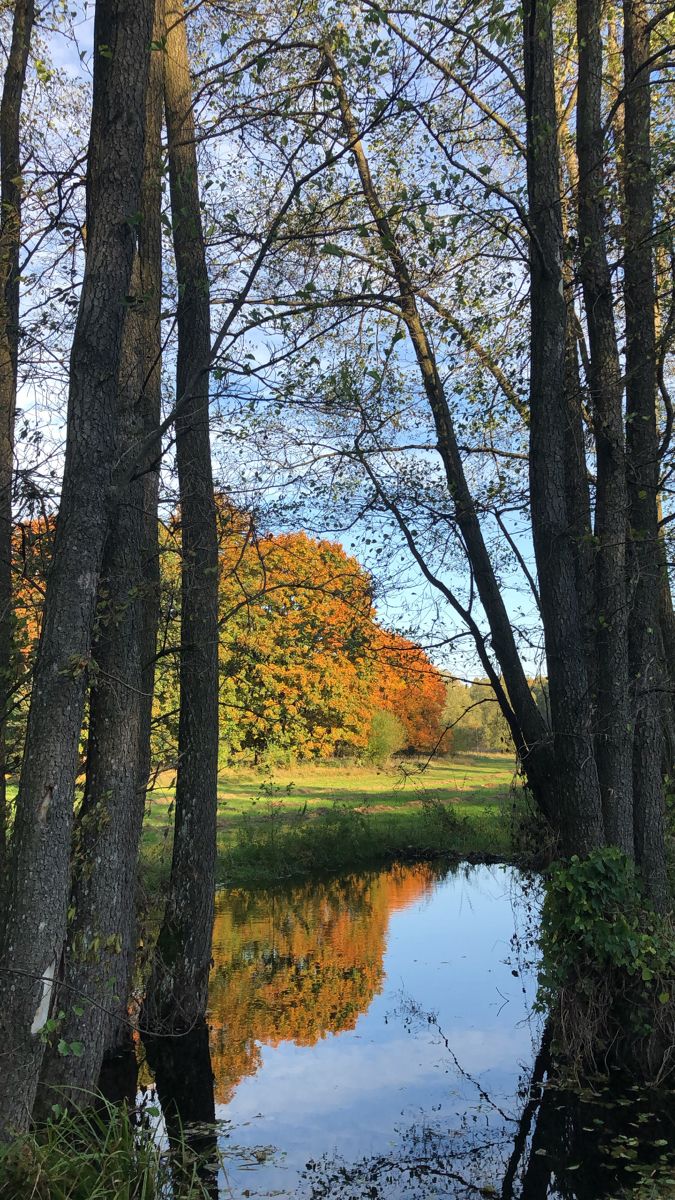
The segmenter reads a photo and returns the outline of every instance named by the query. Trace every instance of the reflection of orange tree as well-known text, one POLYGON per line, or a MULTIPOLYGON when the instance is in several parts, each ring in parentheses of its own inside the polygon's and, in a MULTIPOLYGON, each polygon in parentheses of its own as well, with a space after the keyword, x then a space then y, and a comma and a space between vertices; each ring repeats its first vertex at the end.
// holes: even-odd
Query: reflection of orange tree
POLYGON ((360 1014, 366 1011, 382 985, 384 952, 390 913, 416 900, 430 888, 436 874, 432 865, 398 866, 369 876, 351 876, 278 890, 231 892, 217 904, 213 949, 214 965, 210 989, 211 1050, 218 1102, 227 1104, 242 1077, 255 1073, 260 1064, 260 1043, 275 1045, 286 1039, 308 1047, 327 1034, 353 1029, 360 1014))

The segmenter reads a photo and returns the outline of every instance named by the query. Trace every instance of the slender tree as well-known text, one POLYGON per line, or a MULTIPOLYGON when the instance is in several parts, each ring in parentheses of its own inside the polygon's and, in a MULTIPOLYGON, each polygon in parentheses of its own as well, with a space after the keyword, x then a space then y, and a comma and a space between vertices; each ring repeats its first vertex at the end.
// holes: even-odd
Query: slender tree
POLYGON ((144 1026, 159 1032, 190 1028, 203 1017, 206 1007, 214 903, 218 750, 218 550, 209 429, 209 368, 211 353, 209 287, 201 214, 192 94, 184 8, 171 3, 166 10, 165 98, 173 238, 178 284, 178 347, 176 393, 181 399, 175 423, 182 555, 179 743, 175 811, 175 829, 169 893, 144 1010, 144 1026))
POLYGON ((634 822, 636 855, 654 902, 661 908, 669 906, 671 899, 666 870, 664 828, 662 693, 666 683, 659 630, 659 605, 661 562, 658 520, 659 467, 659 442, 656 424, 657 374, 654 267, 654 190, 651 143, 650 22, 644 0, 626 0, 624 7, 624 240, 624 296, 626 331, 626 388, 629 510, 631 549, 630 557, 633 616, 631 623, 630 669, 634 698, 635 725, 633 751, 634 822))
POLYGON ((626 563, 627 488, 623 420, 623 386, 614 313, 612 282, 605 238, 606 219, 602 90, 603 83, 602 4, 594 0, 579 0, 577 7, 577 38, 579 50, 579 78, 576 129, 579 173, 577 190, 580 269, 587 320, 590 363, 589 378, 596 450, 595 566, 596 584, 595 608, 597 636, 595 741, 606 836, 632 858, 634 849, 630 727, 631 715, 628 663, 628 617, 626 563))
MULTIPOLYGON (((3 84, 0 106, 0 877, 5 877, 7 828, 5 722, 9 693, 12 639, 11 605, 12 601, 12 485, 14 466, 14 434, 17 386, 20 293, 19 278, 22 190, 20 142, 21 111, 31 37, 35 18, 34 0, 17 0, 14 10, 11 44, 3 84)), ((0 903, 4 888, 0 883, 0 903)))
POLYGON ((366 202, 390 260, 399 293, 399 304, 413 347, 431 409, 446 477, 458 525, 462 533, 475 574, 477 588, 490 625, 494 649, 503 670, 505 690, 486 656, 483 661, 522 759, 545 804, 547 795, 553 788, 546 726, 532 696, 517 650, 512 629, 485 543, 473 500, 467 482, 451 415, 433 350, 420 315, 409 270, 399 247, 397 237, 374 185, 367 158, 350 105, 346 89, 330 42, 322 47, 331 74, 346 139, 354 159, 366 202))

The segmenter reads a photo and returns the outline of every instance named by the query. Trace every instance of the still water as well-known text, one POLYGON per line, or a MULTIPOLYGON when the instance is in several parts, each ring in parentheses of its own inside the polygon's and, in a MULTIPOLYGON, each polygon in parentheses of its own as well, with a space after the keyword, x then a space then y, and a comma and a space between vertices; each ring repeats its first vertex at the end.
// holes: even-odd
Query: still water
POLYGON ((541 1200, 552 1196, 581 1200, 620 1195, 647 1174, 661 1180, 655 1196, 675 1196, 667 1181, 675 1178, 669 1158, 674 1130, 668 1104, 660 1118, 643 1109, 639 1095, 568 1096, 541 1088, 549 1066, 544 1018, 532 1012, 536 983, 531 940, 537 909, 537 888, 509 867, 442 868, 422 863, 268 890, 226 890, 218 893, 210 999, 210 1068, 206 1046, 195 1051, 187 1071, 208 1087, 213 1071, 220 1168, 214 1196, 364 1198, 501 1196, 502 1200, 541 1200))

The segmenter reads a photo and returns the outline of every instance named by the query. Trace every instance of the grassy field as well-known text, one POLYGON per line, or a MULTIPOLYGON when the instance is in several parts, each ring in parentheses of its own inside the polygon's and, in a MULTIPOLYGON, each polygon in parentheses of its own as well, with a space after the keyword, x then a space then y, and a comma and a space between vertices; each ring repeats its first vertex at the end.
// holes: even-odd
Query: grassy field
MULTIPOLYGON (((402 857, 417 857, 437 853, 476 856, 507 856, 510 849, 508 816, 514 778, 514 760, 501 754, 468 754, 426 763, 406 760, 384 768, 358 766, 345 760, 267 769, 223 768, 219 780, 218 841, 218 877, 220 882, 262 882, 321 869, 335 869, 402 857)), ((144 829, 143 860, 148 879, 163 876, 170 865, 173 777, 168 774, 158 779, 149 801, 144 829)))

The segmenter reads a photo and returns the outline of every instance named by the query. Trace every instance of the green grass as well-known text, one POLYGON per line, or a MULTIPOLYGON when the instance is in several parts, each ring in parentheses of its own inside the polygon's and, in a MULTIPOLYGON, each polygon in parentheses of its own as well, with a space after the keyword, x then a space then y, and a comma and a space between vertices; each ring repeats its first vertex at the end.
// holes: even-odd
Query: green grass
MULTIPOLYGON (((501 754, 466 754, 429 763, 404 760, 383 769, 339 761, 282 767, 267 771, 242 768, 222 768, 219 779, 218 837, 218 882, 263 882, 323 869, 332 870, 401 858, 412 858, 442 853, 465 857, 508 857, 510 850, 508 811, 514 775, 514 760, 501 754)), ((143 860, 147 881, 158 882, 170 865, 173 778, 165 774, 152 792, 144 829, 143 860)))
POLYGON ((208 1200, 211 1193, 201 1178, 201 1165, 182 1130, 172 1141, 170 1157, 148 1124, 141 1122, 123 1106, 112 1105, 100 1098, 98 1106, 55 1113, 53 1118, 6 1144, 0 1144, 0 1200, 160 1200, 170 1195, 176 1200, 208 1200))

